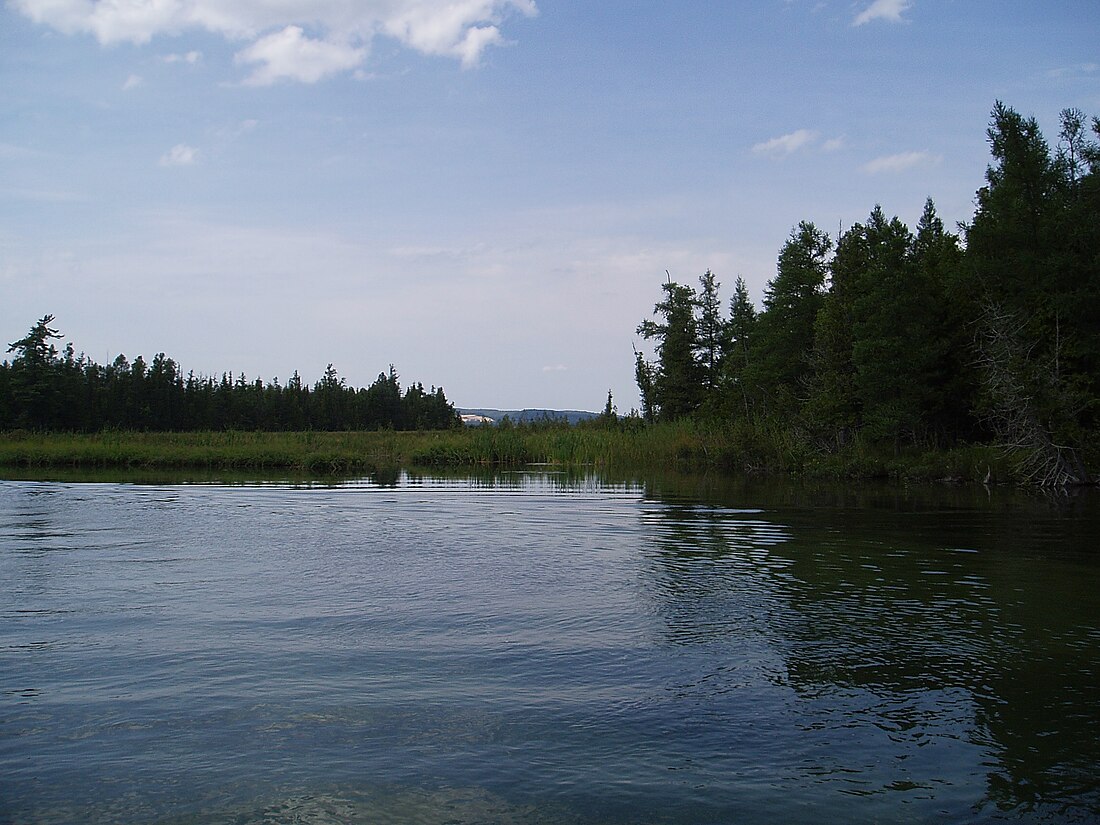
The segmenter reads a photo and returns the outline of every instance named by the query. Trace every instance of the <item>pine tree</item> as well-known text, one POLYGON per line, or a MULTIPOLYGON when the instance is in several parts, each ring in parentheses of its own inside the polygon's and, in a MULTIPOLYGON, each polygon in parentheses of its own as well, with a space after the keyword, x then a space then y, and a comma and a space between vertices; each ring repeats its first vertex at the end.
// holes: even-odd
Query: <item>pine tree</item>
POLYGON ((715 400, 721 381, 723 354, 730 348, 727 341, 728 329, 722 317, 722 307, 719 293, 720 285, 715 275, 708 269, 700 279, 700 290, 698 296, 698 315, 696 324, 698 341, 698 359, 702 375, 704 395, 710 400, 715 400))
POLYGON ((786 416, 797 411, 809 375, 816 317, 823 303, 828 257, 832 247, 830 238, 810 222, 802 221, 792 232, 779 254, 776 277, 769 282, 764 295, 764 309, 757 320, 750 364, 745 374, 750 395, 765 405, 767 414, 786 416))
POLYGON ((750 362, 750 354, 757 321, 757 313, 749 297, 744 278, 739 275, 735 282, 734 293, 730 302, 730 313, 723 342, 726 348, 723 354, 724 385, 731 397, 731 409, 743 410, 746 419, 751 415, 750 395, 748 391, 745 378, 750 362))
POLYGON ((665 420, 672 420, 694 413, 703 401, 703 370, 697 358, 698 336, 696 317, 697 297, 693 288, 672 282, 671 278, 662 287, 666 297, 655 305, 654 314, 662 318, 661 323, 645 319, 636 330, 644 339, 656 339, 657 364, 651 365, 639 360, 636 372, 643 397, 643 409, 648 404, 650 417, 665 420), (649 392, 648 403, 646 396, 647 388, 649 392))

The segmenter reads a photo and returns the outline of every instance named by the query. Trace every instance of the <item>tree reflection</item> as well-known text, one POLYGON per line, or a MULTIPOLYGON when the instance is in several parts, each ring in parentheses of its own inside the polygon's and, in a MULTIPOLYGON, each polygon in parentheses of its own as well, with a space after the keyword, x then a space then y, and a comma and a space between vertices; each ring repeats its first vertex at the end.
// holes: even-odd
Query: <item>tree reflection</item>
MULTIPOLYGON (((943 769, 920 751, 934 741, 955 755, 964 744, 972 753, 968 770, 985 786, 978 808, 1074 818, 1100 815, 1100 583, 1095 559, 1083 551, 1098 525, 1098 509, 1076 503, 1072 515, 1035 500, 1015 509, 968 491, 922 500, 911 492, 824 490, 787 491, 781 499, 746 488, 708 491, 706 506, 690 502, 700 492, 665 483, 649 487, 645 512, 655 594, 670 644, 724 646, 730 657, 756 650, 752 664, 763 677, 795 692, 798 723, 810 734, 823 728, 862 737, 907 770, 880 770, 885 791, 928 789, 941 779, 943 769)), ((843 769, 832 756, 807 770, 843 769)))

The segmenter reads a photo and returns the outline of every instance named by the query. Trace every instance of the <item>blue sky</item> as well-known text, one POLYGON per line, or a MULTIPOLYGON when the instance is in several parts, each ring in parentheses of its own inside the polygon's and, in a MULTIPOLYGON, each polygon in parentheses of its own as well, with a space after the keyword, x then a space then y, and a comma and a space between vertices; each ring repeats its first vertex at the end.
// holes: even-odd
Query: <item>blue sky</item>
POLYGON ((727 297, 740 274, 758 305, 783 241, 801 219, 832 232, 865 218, 877 202, 913 226, 929 195, 949 225, 968 220, 989 159, 984 129, 996 99, 1038 119, 1052 144, 1065 106, 1100 115, 1100 3, 961 0, 761 0, 757 2, 562 2, 543 0, 10 0, 0 7, 0 333, 13 342, 43 313, 96 362, 163 351, 196 373, 317 380, 330 361, 352 385, 367 385, 393 362, 404 381, 440 385, 459 406, 601 408, 610 388, 622 413, 637 405, 632 349, 637 323, 650 315, 666 271, 691 284, 710 267, 727 297))

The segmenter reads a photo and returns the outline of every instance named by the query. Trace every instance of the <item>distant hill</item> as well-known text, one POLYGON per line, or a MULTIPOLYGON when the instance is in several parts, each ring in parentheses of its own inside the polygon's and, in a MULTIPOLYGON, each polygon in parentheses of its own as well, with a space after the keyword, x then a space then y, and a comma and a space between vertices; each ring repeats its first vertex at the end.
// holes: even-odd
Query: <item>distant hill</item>
POLYGON ((517 410, 502 410, 487 408, 459 408, 458 412, 463 415, 481 416, 498 422, 506 416, 513 422, 517 423, 542 420, 548 418, 556 420, 564 419, 572 424, 597 417, 598 413, 585 411, 567 410, 529 409, 517 410))

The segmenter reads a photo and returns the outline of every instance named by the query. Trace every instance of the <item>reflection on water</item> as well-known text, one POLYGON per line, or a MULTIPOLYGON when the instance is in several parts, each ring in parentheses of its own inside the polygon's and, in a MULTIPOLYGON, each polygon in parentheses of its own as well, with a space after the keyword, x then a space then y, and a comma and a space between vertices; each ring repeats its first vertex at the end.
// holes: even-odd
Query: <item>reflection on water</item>
POLYGON ((764 486, 720 478, 618 479, 563 473, 489 473, 472 477, 415 476, 359 480, 235 480, 230 484, 0 481, 0 822, 552 822, 1089 821, 1100 817, 1100 564, 1092 547, 1100 519, 1095 495, 1057 502, 999 490, 764 486))

